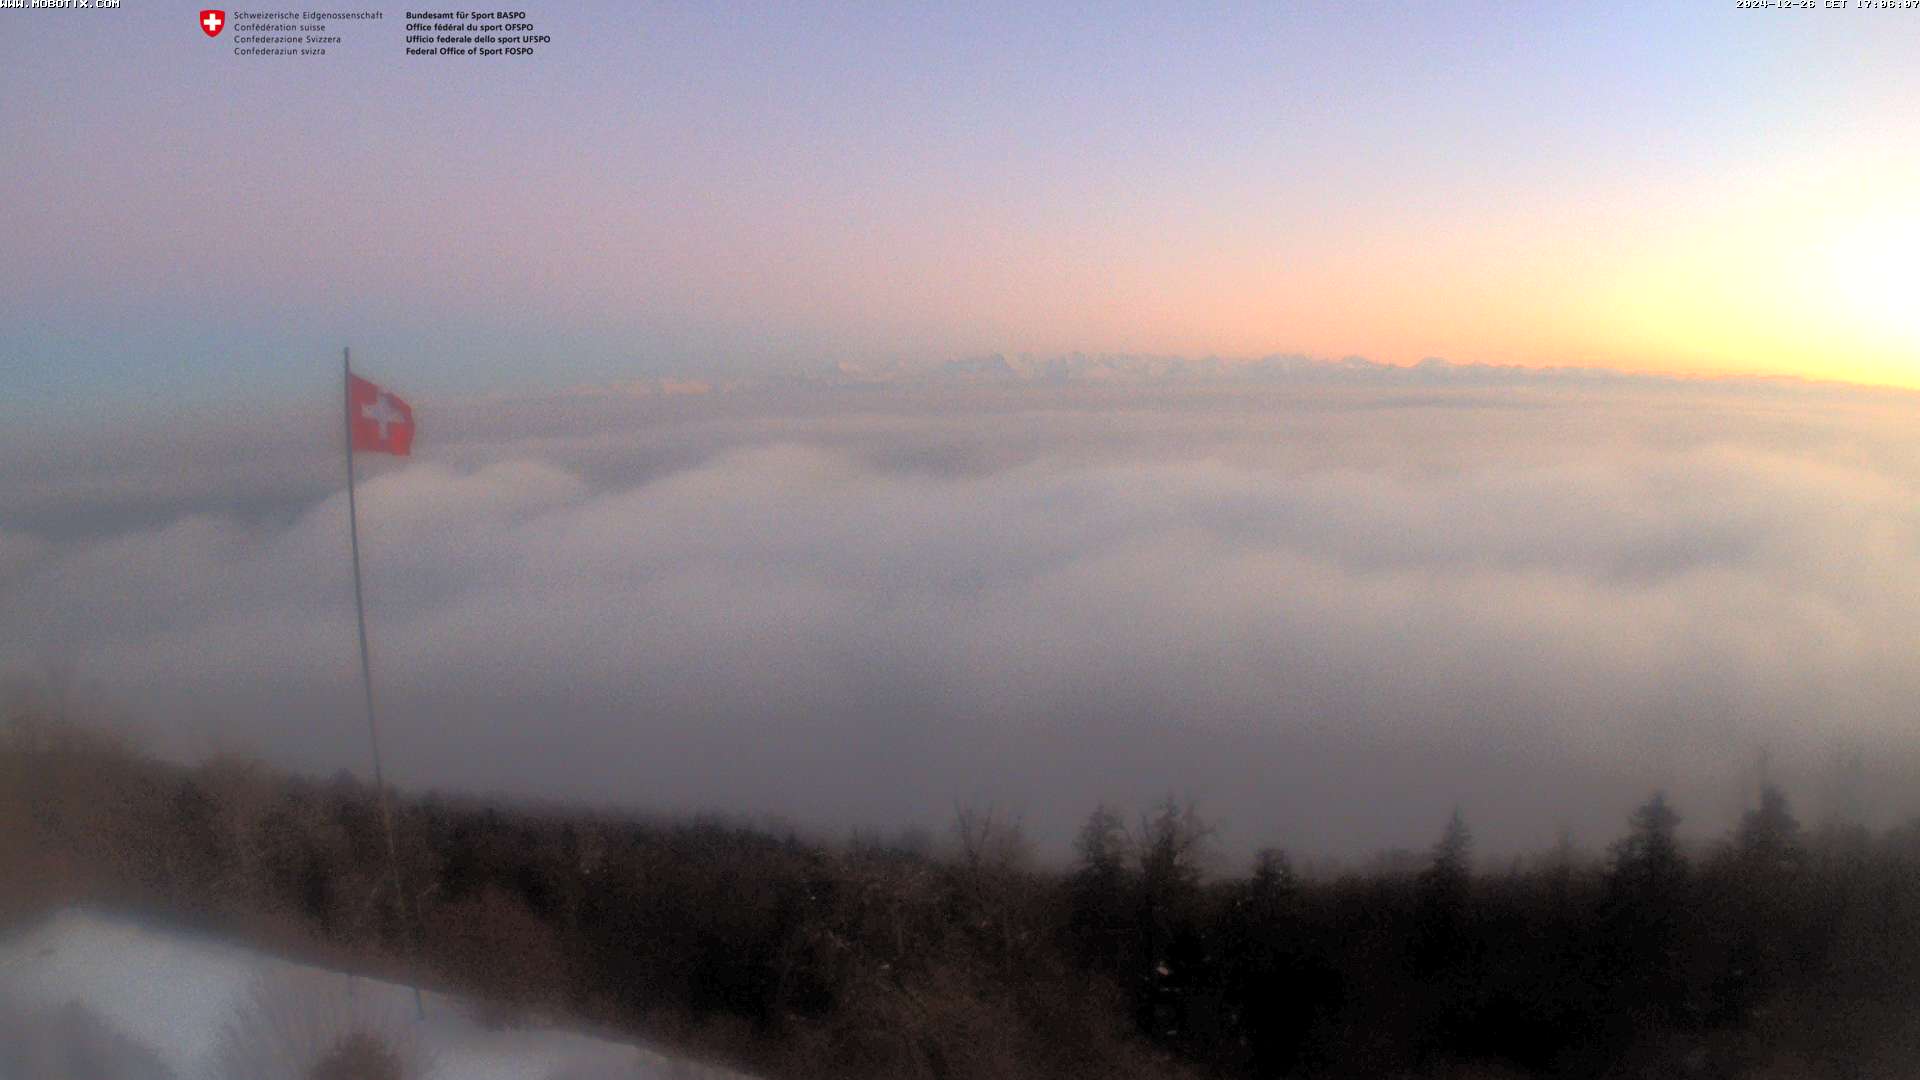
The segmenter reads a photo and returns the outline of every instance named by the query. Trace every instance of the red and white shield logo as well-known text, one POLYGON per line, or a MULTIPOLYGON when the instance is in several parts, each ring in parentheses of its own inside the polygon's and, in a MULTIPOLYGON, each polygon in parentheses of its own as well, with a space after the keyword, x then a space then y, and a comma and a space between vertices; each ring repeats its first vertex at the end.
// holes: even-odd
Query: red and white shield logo
POLYGON ((217 9, 205 9, 200 12, 199 23, 204 33, 210 37, 217 37, 225 27, 227 20, 225 11, 217 9))

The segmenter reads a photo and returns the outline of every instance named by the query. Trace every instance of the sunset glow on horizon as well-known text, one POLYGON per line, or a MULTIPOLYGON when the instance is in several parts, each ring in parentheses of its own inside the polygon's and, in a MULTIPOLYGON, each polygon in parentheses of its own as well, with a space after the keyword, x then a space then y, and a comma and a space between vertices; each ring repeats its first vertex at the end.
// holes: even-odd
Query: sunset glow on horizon
POLYGON ((382 29, 323 62, 284 64, 232 56, 173 8, 134 5, 86 24, 8 13, 0 87, 7 99, 10 257, 0 271, 0 352, 28 410, 126 393, 183 401, 212 375, 245 397, 281 398, 313 382, 318 358, 350 339, 449 393, 666 374, 812 371, 836 362, 928 362, 991 351, 1249 357, 1283 353, 1720 375, 1758 374, 1920 387, 1920 105, 1920 19, 1898 11, 1752 13, 1728 3, 1598 8, 1474 5, 1352 13, 1236 6, 1186 14, 1067 8, 940 13, 849 7, 822 13, 584 4, 541 14, 555 57, 510 68, 397 63, 382 29))

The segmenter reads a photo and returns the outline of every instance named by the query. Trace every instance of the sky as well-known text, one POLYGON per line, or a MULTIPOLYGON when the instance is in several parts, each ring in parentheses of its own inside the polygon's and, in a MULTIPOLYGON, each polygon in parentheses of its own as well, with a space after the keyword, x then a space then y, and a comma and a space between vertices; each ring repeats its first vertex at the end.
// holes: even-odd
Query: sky
POLYGON ((54 424, 92 413, 285 403, 326 384, 343 343, 443 398, 662 374, 802 372, 835 363, 929 362, 986 352, 1260 356, 1275 353, 1798 376, 1920 386, 1920 305, 1913 304, 1920 172, 1920 15, 1890 10, 1751 12, 1727 3, 1366 5, 778 5, 571 3, 531 12, 553 44, 525 62, 406 58, 399 9, 321 59, 244 58, 198 32, 196 8, 128 0, 116 12, 0 11, 0 135, 8 195, 0 211, 0 364, 14 421, 54 424))

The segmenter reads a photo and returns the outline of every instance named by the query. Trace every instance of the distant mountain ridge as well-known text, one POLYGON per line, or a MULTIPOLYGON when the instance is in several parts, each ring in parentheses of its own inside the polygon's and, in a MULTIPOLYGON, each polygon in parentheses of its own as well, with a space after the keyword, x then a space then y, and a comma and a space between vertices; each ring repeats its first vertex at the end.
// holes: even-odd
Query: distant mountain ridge
POLYGON ((897 361, 867 363, 839 360, 807 373, 716 378, 660 376, 575 388, 564 396, 652 397, 777 388, 824 389, 1045 385, 1175 386, 1179 385, 1330 386, 1395 388, 1596 387, 1675 388, 1697 386, 1746 391, 1877 392, 1886 388, 1787 376, 1666 374, 1587 366, 1534 366, 1455 361, 1431 356, 1406 366, 1351 355, 1335 359, 1298 354, 1274 354, 1250 360, 1116 353, 1072 353, 1043 356, 994 352, 919 364, 897 361))
MULTIPOLYGON (((874 366, 835 363, 818 374, 790 377, 787 381, 818 385, 1051 383, 1189 383, 1415 385, 1623 384, 1642 383, 1665 385, 1704 381, 1683 376, 1632 372, 1600 367, 1500 365, 1427 357, 1412 365, 1393 364, 1354 355, 1334 359, 1292 353, 1242 360, 1209 356, 1197 358, 1149 354, 1073 353, 1045 356, 996 352, 955 358, 921 366, 896 363, 874 366)), ((1711 381, 1798 385, 1804 380, 1736 377, 1711 381)))

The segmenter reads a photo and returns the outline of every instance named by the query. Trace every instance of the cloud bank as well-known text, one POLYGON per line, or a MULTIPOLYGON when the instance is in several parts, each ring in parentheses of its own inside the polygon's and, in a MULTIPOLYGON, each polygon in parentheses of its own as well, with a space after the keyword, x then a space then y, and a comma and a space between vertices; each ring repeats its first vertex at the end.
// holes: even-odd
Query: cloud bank
MULTIPOLYGON (((474 404, 428 412, 420 460, 370 469, 360 491, 369 612, 392 771, 401 783, 684 810, 780 815, 814 828, 941 826, 957 802, 999 804, 1056 851, 1092 805, 1191 794, 1222 826, 1227 854, 1270 842, 1324 854, 1426 844, 1458 804, 1493 851, 1548 845, 1563 826, 1597 847, 1650 787, 1668 786, 1703 831, 1735 814, 1763 749, 1815 819, 1841 802, 1828 780, 1851 754, 1870 761, 1873 812, 1902 815, 1920 655, 1920 527, 1910 399, 1691 386, 1246 389, 931 389, 474 404)), ((0 523, 0 668, 24 674, 66 663, 171 752, 241 749, 320 772, 364 766, 342 492, 318 422, 229 430, 210 442, 234 455, 212 479, 156 463, 137 433, 0 487, 14 519, 0 523)))

